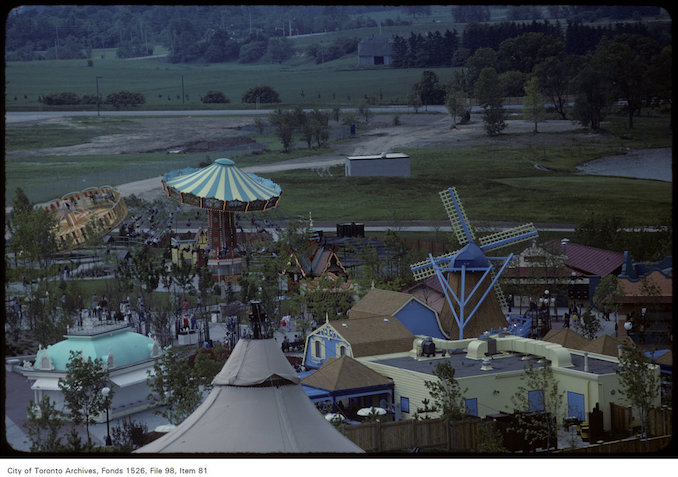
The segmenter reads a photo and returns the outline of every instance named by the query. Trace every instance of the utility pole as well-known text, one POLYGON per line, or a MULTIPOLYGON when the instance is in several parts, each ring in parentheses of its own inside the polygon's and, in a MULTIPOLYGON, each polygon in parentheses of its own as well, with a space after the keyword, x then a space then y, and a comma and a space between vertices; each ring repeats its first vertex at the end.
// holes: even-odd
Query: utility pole
POLYGON ((103 78, 100 76, 96 76, 96 92, 97 112, 97 116, 100 116, 100 103, 99 84, 99 79, 103 78))

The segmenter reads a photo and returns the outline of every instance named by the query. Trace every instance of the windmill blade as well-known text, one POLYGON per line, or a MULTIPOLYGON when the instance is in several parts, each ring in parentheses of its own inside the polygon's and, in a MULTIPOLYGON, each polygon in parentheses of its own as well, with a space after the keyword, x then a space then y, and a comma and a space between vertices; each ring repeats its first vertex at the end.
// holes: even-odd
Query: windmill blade
MULTIPOLYGON (((503 291, 500 286, 498 281, 497 281, 494 286, 494 291, 496 296, 499 303, 502 308, 503 309, 507 307, 507 302, 504 294, 503 291)), ((493 280, 496 276, 496 274, 495 269, 492 269, 490 273, 493 280)))
POLYGON ((453 232, 454 232, 458 242, 462 246, 470 242, 475 242, 475 237, 473 231, 470 226, 467 216, 457 193, 456 189, 452 187, 442 191, 439 194, 446 212, 450 220, 453 232))
POLYGON ((482 237, 477 241, 482 251, 492 250, 528 240, 538 235, 538 231, 533 224, 529 223, 514 228, 505 230, 482 237))
MULTIPOLYGON (((429 259, 423 261, 412 264, 410 266, 413 276, 416 281, 420 281, 428 278, 435 275, 435 271, 429 259)), ((454 251, 456 252, 447 253, 434 258, 435 262, 444 261, 455 256, 459 251, 454 251)))

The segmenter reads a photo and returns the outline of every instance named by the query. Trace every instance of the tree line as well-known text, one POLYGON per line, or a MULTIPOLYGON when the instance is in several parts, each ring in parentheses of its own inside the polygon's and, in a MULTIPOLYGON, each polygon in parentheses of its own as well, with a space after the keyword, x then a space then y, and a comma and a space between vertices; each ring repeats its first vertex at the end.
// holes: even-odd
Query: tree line
MULTIPOLYGON (((671 42, 659 32, 648 30, 647 26, 640 23, 619 23, 612 25, 585 25, 580 22, 568 22, 565 29, 557 20, 554 24, 546 20, 542 22, 533 21, 529 23, 503 22, 495 24, 469 23, 460 36, 456 29, 452 31, 447 30, 443 33, 437 31, 424 34, 412 32, 408 38, 394 34, 393 41, 391 66, 395 68, 430 67, 453 67, 464 66, 464 62, 480 49, 489 48, 501 53, 502 46, 512 39, 524 39, 529 37, 528 33, 535 33, 534 37, 543 38, 549 43, 559 39, 563 44, 563 54, 584 55, 594 50, 603 38, 614 38, 621 35, 637 35, 647 37, 664 46, 671 42)), ((528 58, 503 55, 503 62, 524 60, 528 58)))
MULTIPOLYGON (((155 44, 169 48, 171 61, 229 61, 240 58, 240 49, 244 47, 243 61, 256 61, 263 56, 262 49, 273 48, 276 44, 269 45, 269 38, 283 39, 302 34, 343 31, 381 26, 407 26, 413 22, 406 17, 431 16, 431 8, 426 6, 382 6, 248 5, 216 6, 202 5, 164 6, 160 5, 110 6, 23 6, 11 11, 6 22, 6 52, 8 60, 61 59, 91 58, 93 49, 115 48, 120 58, 151 55, 155 44), (389 16, 378 22, 368 16, 376 10, 389 16)), ((534 24, 546 14, 566 20, 572 27, 573 49, 578 45, 595 45, 610 27, 585 27, 582 22, 606 19, 614 21, 633 20, 629 28, 633 28, 643 16, 660 15, 660 7, 612 7, 560 6, 549 7, 509 6, 504 18, 509 19, 498 24, 487 24, 495 15, 496 7, 461 5, 448 10, 456 23, 467 23, 461 45, 472 53, 480 47, 496 47, 503 39, 520 34, 526 28, 539 28, 535 25, 520 23, 530 19, 534 24)), ((663 42, 670 42, 670 30, 652 33, 663 37, 663 42)), ((555 28, 545 21, 540 28, 555 28)))
POLYGON ((525 97, 524 114, 535 122, 535 133, 539 121, 543 120, 545 103, 562 119, 573 119, 597 132, 608 113, 617 108, 626 112, 629 130, 633 128, 633 119, 644 107, 663 106, 670 109, 672 94, 671 66, 672 62, 672 46, 663 46, 648 36, 623 32, 611 38, 604 36, 593 50, 584 55, 569 54, 562 39, 539 32, 529 32, 516 37, 504 40, 497 50, 490 48, 479 48, 463 62, 464 69, 455 70, 447 83, 442 83, 433 71, 424 71, 420 82, 414 84, 408 102, 414 107, 445 103, 454 118, 467 114, 470 109, 470 99, 474 98, 484 110, 487 132, 494 135, 504 128, 503 102, 505 97, 525 97))

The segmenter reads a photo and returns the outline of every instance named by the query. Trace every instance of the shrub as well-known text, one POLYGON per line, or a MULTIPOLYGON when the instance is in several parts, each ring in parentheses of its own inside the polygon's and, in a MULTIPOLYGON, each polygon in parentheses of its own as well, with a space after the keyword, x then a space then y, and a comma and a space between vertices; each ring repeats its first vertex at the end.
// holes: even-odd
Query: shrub
POLYGON ((211 90, 206 93, 206 95, 200 99, 204 103, 229 103, 230 101, 223 93, 222 91, 211 90))
POLYGON ((39 97, 39 101, 47 105, 73 105, 80 104, 80 100, 76 93, 69 92, 61 92, 59 93, 51 93, 40 98, 39 97))
POLYGON ((259 103, 280 103, 281 101, 278 94, 275 90, 268 86, 257 86, 250 89, 242 95, 242 103, 256 103, 258 98, 259 103))
POLYGON ((106 104, 111 104, 117 109, 124 106, 134 106, 145 103, 145 97, 140 93, 136 93, 128 91, 121 91, 109 94, 104 102, 106 104))

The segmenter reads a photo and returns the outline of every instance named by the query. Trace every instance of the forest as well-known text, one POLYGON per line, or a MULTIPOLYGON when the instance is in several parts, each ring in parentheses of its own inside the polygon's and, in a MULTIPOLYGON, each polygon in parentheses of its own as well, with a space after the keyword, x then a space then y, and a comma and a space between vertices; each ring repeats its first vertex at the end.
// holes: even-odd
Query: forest
MULTIPOLYGON (((539 32, 563 38, 568 53, 581 55, 591 50, 603 36, 630 33, 646 35, 664 46, 670 43, 670 25, 649 28, 639 20, 662 15, 660 7, 632 6, 509 6, 504 8, 466 5, 441 7, 415 5, 405 6, 227 5, 169 6, 157 5, 65 6, 24 6, 12 10, 6 20, 6 61, 90 58, 93 49, 116 49, 118 58, 126 58, 152 55, 158 45, 167 51, 169 62, 220 62, 237 61, 248 63, 259 61, 282 62, 299 53, 329 61, 341 55, 355 53, 361 30, 378 27, 389 33, 391 27, 398 27, 397 42, 409 36, 409 56, 425 50, 434 60, 417 60, 418 66, 430 67, 441 61, 446 66, 459 66, 479 48, 497 48, 502 41, 527 32, 539 32), (290 40, 304 35, 345 32, 347 38, 318 53, 318 44, 314 43, 298 52, 290 40), (423 34, 414 31, 414 26, 422 21, 449 26, 453 29, 441 33, 432 28, 423 34)), ((407 66, 407 60, 397 60, 395 66, 407 66)))

